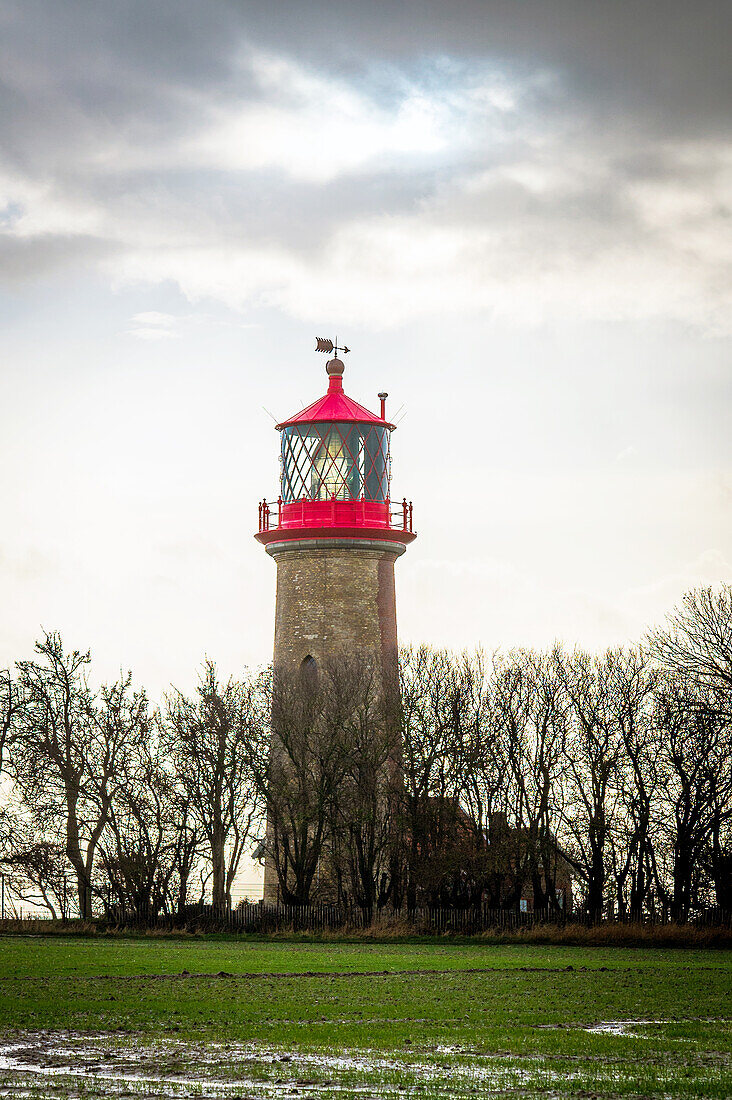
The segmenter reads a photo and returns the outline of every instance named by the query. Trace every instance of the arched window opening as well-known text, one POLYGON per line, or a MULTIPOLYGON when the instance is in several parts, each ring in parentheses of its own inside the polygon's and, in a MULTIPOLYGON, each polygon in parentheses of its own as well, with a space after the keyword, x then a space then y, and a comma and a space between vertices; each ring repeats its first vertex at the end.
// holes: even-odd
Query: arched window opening
POLYGON ((315 658, 311 655, 307 655, 302 661, 300 667, 300 674, 303 685, 310 690, 315 690, 317 686, 318 674, 318 666, 315 658))

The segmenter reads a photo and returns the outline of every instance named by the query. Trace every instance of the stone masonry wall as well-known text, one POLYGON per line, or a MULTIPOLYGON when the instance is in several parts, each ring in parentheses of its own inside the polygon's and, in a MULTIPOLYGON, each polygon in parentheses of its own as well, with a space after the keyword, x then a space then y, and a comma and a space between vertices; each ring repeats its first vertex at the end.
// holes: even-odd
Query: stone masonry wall
POLYGON ((309 654, 317 661, 342 653, 380 655, 384 662, 395 656, 397 643, 394 569, 395 553, 374 549, 348 548, 285 551, 277 554, 277 596, 275 622, 274 662, 276 667, 295 671, 309 654))
MULTIPOLYGON (((330 547, 267 548, 277 562, 277 585, 274 652, 274 669, 295 672, 308 655, 319 662, 342 653, 352 655, 364 654, 377 657, 384 671, 396 668, 397 642, 394 564, 403 547, 384 548, 360 547, 356 544, 330 547)), ((278 901, 277 874, 268 857, 265 861, 264 901, 278 901)))

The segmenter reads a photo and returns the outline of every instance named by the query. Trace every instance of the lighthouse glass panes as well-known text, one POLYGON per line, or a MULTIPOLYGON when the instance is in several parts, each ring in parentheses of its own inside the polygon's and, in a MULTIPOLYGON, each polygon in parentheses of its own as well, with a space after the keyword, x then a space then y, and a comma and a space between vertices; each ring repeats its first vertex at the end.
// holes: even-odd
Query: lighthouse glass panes
POLYGON ((349 501, 362 499, 375 502, 387 502, 389 497, 390 458, 388 429, 377 425, 341 422, 322 422, 289 426, 282 430, 282 477, 281 496, 284 503, 306 500, 332 500, 349 501))

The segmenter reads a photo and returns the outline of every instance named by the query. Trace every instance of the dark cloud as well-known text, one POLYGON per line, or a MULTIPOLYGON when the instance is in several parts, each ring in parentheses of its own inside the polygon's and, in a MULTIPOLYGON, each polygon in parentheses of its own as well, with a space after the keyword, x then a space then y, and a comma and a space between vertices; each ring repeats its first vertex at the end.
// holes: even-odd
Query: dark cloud
MULTIPOLYGON (((657 271, 666 248, 676 261, 687 251, 710 287, 721 283, 721 266, 710 242, 725 214, 714 146, 729 129, 731 97, 727 45, 732 6, 706 0, 692 6, 653 0, 643 3, 578 0, 343 0, 338 5, 324 0, 155 0, 64 0, 7 0, 0 14, 0 201, 8 204, 0 263, 6 279, 26 278, 68 262, 92 263, 129 252, 141 278, 146 254, 170 258, 154 268, 175 280, 174 251, 199 249, 241 260, 248 249, 271 248, 317 268, 341 228, 379 219, 387 253, 391 219, 400 234, 451 230, 456 239, 483 232, 490 266, 502 248, 505 267, 550 270, 553 263, 582 263, 608 249, 653 247, 657 271), (400 135, 409 139, 409 120, 395 138, 387 130, 412 95, 450 131, 449 149, 400 151, 400 135), (259 143, 280 145, 251 152, 237 127, 240 115, 259 110, 259 143), (519 98, 516 107, 496 108, 475 93, 493 80, 519 98), (370 127, 386 132, 386 151, 368 150, 370 127), (340 170, 326 171, 351 141, 340 170), (678 151, 685 143, 698 149, 693 156, 678 151), (277 69, 290 60, 296 75, 277 69)), ((382 262, 376 235, 376 260, 369 261, 374 279, 382 262)), ((270 268, 267 286, 278 283, 270 268)))
POLYGON ((14 238, 0 234, 0 281, 13 286, 60 269, 68 268, 70 264, 84 265, 108 258, 117 252, 118 244, 87 236, 70 236, 50 234, 31 238, 14 238))
POLYGON ((691 4, 675 0, 616 0, 595 3, 582 0, 418 0, 400 3, 378 2, 369 4, 354 2, 336 5, 327 3, 281 4, 276 29, 268 25, 263 10, 255 6, 250 26, 263 41, 272 33, 290 48, 317 56, 319 42, 333 58, 382 56, 407 61, 439 52, 468 58, 488 57, 525 70, 543 66, 559 70, 575 93, 592 102, 600 112, 627 111, 671 130, 694 122, 706 129, 728 128, 732 93, 728 46, 732 24, 732 6, 712 0, 691 4), (283 18, 283 9, 289 10, 292 19, 283 18))
POLYGON ((45 0, 6 0, 2 22, 5 73, 21 74, 20 83, 27 90, 63 92, 68 103, 114 120, 131 112, 158 114, 161 120, 186 111, 179 97, 187 88, 230 94, 255 94, 236 62, 238 51, 248 44, 284 51, 326 71, 353 79, 361 79, 376 60, 413 68, 426 57, 444 55, 459 59, 485 58, 526 71, 549 67, 562 73, 568 87, 602 112, 620 111, 671 130, 693 123, 705 132, 728 126, 732 92, 729 58, 732 6, 715 0, 698 0, 694 5, 667 0, 618 0, 602 3, 574 0, 443 0, 342 0, 337 5, 327 0, 209 0, 204 5, 197 0, 88 0, 51 5, 45 0))

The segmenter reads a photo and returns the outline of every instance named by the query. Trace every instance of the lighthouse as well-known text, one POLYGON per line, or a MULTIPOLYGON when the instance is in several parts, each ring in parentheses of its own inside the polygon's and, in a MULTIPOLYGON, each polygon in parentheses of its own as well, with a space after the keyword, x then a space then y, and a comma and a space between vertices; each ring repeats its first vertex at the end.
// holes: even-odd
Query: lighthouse
MULTIPOLYGON (((302 411, 276 425, 281 437, 281 478, 278 498, 273 503, 263 499, 259 505, 259 528, 256 537, 277 565, 274 647, 274 680, 304 670, 317 672, 318 664, 344 655, 368 658, 380 671, 386 690, 397 683, 397 636, 394 564, 414 539, 412 505, 405 498, 394 504, 391 491, 391 435, 396 426, 386 419, 386 393, 379 393, 380 410, 374 413, 348 396, 343 387, 344 363, 337 353, 348 351, 327 340, 318 340, 317 350, 336 353, 327 363, 328 391, 302 411)), ((265 860, 264 901, 278 900, 277 875, 269 860, 265 860)))

